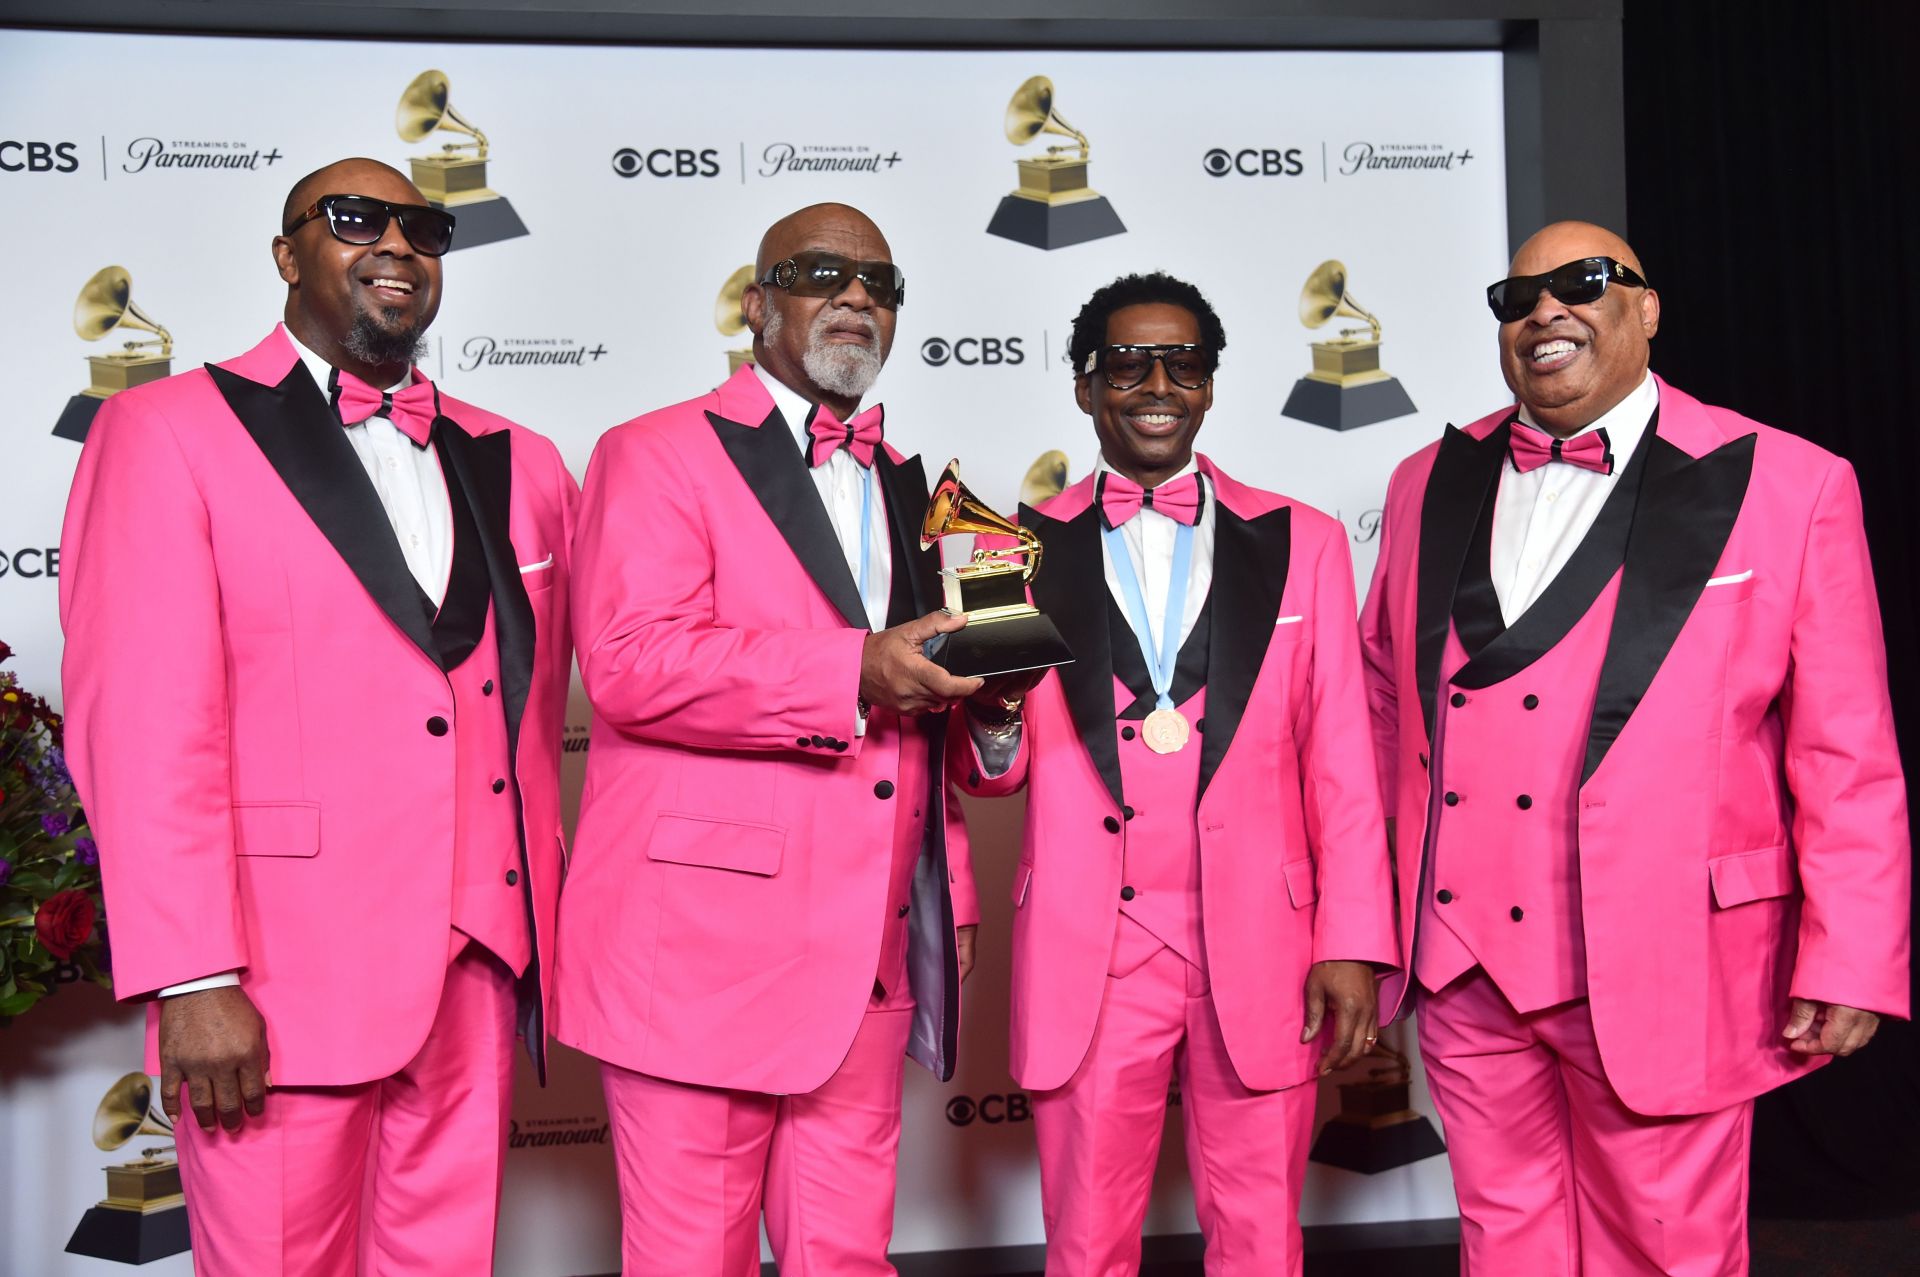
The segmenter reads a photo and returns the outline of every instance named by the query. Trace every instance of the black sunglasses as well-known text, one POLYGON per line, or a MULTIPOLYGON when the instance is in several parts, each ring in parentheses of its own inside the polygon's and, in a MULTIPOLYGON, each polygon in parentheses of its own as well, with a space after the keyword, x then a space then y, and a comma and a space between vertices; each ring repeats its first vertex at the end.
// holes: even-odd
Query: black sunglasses
POLYGON ((904 273, 893 263, 886 261, 857 261, 826 251, 804 251, 774 264, 759 282, 762 286, 779 286, 795 296, 833 298, 846 291, 857 278, 875 305, 895 311, 904 303, 905 289, 904 273))
POLYGON ((1628 266, 1610 257, 1596 256, 1569 262, 1545 274, 1512 277, 1498 281, 1487 288, 1487 299, 1493 314, 1503 324, 1523 319, 1532 312, 1543 288, 1564 304, 1579 305, 1597 302, 1611 283, 1643 288, 1648 286, 1645 280, 1628 266))
POLYGON ((1151 374, 1154 363, 1159 360, 1173 384, 1185 389, 1196 390, 1206 386, 1215 367, 1214 353, 1199 344, 1159 345, 1138 345, 1114 344, 1099 348, 1089 355, 1082 375, 1100 371, 1111 389, 1122 391, 1131 390, 1145 381, 1151 374))
POLYGON ((370 197, 346 194, 330 194, 321 197, 302 214, 287 225, 283 234, 290 235, 301 226, 324 215, 332 235, 341 242, 363 246, 377 243, 384 236, 391 221, 397 219, 408 243, 421 255, 438 257, 450 250, 456 217, 442 209, 429 206, 391 203, 370 197))

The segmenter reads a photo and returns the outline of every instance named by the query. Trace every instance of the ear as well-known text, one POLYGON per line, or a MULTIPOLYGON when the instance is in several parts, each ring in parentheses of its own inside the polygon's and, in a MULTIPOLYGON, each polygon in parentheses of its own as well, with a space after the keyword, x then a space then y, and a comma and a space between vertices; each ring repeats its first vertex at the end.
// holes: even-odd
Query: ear
POLYGON ((747 286, 742 295, 741 310, 749 329, 756 338, 763 332, 766 310, 766 300, 763 287, 756 283, 747 286))
POLYGON ((1640 302, 1640 311, 1642 326, 1647 338, 1651 339, 1657 334, 1661 309, 1658 294, 1650 288, 1645 290, 1640 302))
POLYGON ((284 235, 274 237, 271 243, 271 250, 278 273, 284 282, 291 286, 297 286, 299 282, 299 271, 290 238, 284 235))
POLYGON ((1092 404, 1091 379, 1090 374, 1080 374, 1075 377, 1075 401, 1082 412, 1090 416, 1093 412, 1092 404))

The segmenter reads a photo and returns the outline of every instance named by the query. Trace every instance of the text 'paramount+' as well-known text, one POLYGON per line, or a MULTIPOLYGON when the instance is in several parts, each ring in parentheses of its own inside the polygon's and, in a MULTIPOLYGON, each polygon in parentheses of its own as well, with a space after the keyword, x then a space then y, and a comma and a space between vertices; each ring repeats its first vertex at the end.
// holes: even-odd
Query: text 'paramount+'
POLYGON ((597 344, 589 349, 584 343, 568 338, 512 338, 500 339, 487 335, 469 337, 460 346, 458 371, 471 372, 483 367, 556 366, 580 367, 595 362, 608 353, 603 344, 597 344))

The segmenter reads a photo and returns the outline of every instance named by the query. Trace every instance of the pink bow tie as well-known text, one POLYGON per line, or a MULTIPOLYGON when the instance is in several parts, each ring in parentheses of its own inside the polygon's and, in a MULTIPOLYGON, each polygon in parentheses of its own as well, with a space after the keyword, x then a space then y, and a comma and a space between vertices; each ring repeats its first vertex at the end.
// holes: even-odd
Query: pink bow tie
POLYGON ((1605 427, 1596 429, 1563 441, 1517 420, 1510 423, 1509 451, 1516 472, 1524 473, 1552 461, 1560 461, 1603 475, 1611 474, 1613 467, 1613 456, 1605 427))
POLYGON ((810 465, 816 467, 826 464, 834 452, 844 447, 862 467, 871 468, 876 449, 883 437, 883 405, 877 405, 855 415, 851 421, 843 425, 828 407, 819 404, 809 416, 808 429, 811 436, 810 465))
POLYGON ((332 378, 334 405, 343 426, 355 425, 377 415, 387 415, 394 425, 421 447, 427 446, 432 425, 438 414, 437 392, 432 384, 416 373, 411 385, 395 394, 381 392, 353 374, 336 369, 332 378))
POLYGON ((1144 508, 1150 508, 1182 524, 1191 526, 1197 522, 1201 503, 1201 492, 1196 474, 1192 474, 1155 488, 1144 489, 1132 480, 1115 472, 1105 472, 1101 479, 1100 502, 1103 516, 1108 527, 1119 528, 1144 508))

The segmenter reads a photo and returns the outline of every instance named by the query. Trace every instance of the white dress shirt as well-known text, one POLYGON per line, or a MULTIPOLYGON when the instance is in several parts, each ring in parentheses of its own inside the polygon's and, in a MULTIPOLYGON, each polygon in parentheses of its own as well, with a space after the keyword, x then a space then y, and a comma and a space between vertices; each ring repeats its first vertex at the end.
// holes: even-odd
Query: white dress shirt
MULTIPOLYGON (((1604 475, 1564 462, 1550 461, 1522 474, 1508 461, 1502 464, 1493 519, 1489 570, 1505 623, 1510 625, 1538 599, 1573 555, 1621 477, 1658 404, 1657 384, 1649 373, 1627 397, 1575 436, 1605 427, 1614 463, 1612 473, 1604 475)), ((1527 425, 1538 425, 1523 405, 1518 415, 1527 425)))
MULTIPOLYGON (((1142 654, 1150 671, 1158 665, 1177 534, 1179 522, 1145 504, 1119 531, 1142 595, 1154 651, 1142 654)), ((1211 585, 1217 500, 1207 476, 1198 474, 1197 463, 1191 459, 1165 483, 1194 473, 1202 495, 1200 514, 1194 526, 1189 578, 1178 643, 1182 644, 1189 638, 1205 603, 1211 585)), ((969 714, 968 727, 986 776, 1002 776, 1016 756, 1022 728, 1018 725, 993 731, 969 714)), ((1122 616, 1132 621, 1102 522, 1100 524, 1105 583, 1122 616)), ((1100 475, 1114 470, 1102 453, 1096 464, 1093 500, 1098 505, 1100 475)), ((1096 509, 1090 516, 1098 520, 1102 517, 1096 509)), ((1115 642, 1136 641, 1116 637, 1115 642)))
MULTIPOLYGON (((863 602, 870 629, 877 632, 886 628, 892 574, 884 496, 874 469, 862 466, 845 448, 839 448, 824 465, 810 468, 811 476, 838 539, 852 577, 858 584, 861 558, 860 536, 863 484, 872 503, 868 533, 869 581, 863 602)), ((755 364, 753 368, 793 434, 803 458, 810 462, 812 440, 806 425, 814 405, 755 364)))
MULTIPOLYGON (((453 535, 451 509, 443 474, 434 448, 418 446, 385 415, 377 415, 345 429, 345 434, 372 482, 412 575, 436 606, 443 602, 451 567, 453 535)), ((161 988, 157 995, 164 998, 239 983, 238 971, 230 971, 161 988)), ((287 332, 287 336, 324 397, 333 367, 287 332)), ((411 371, 386 391, 396 393, 412 384, 411 371)))

